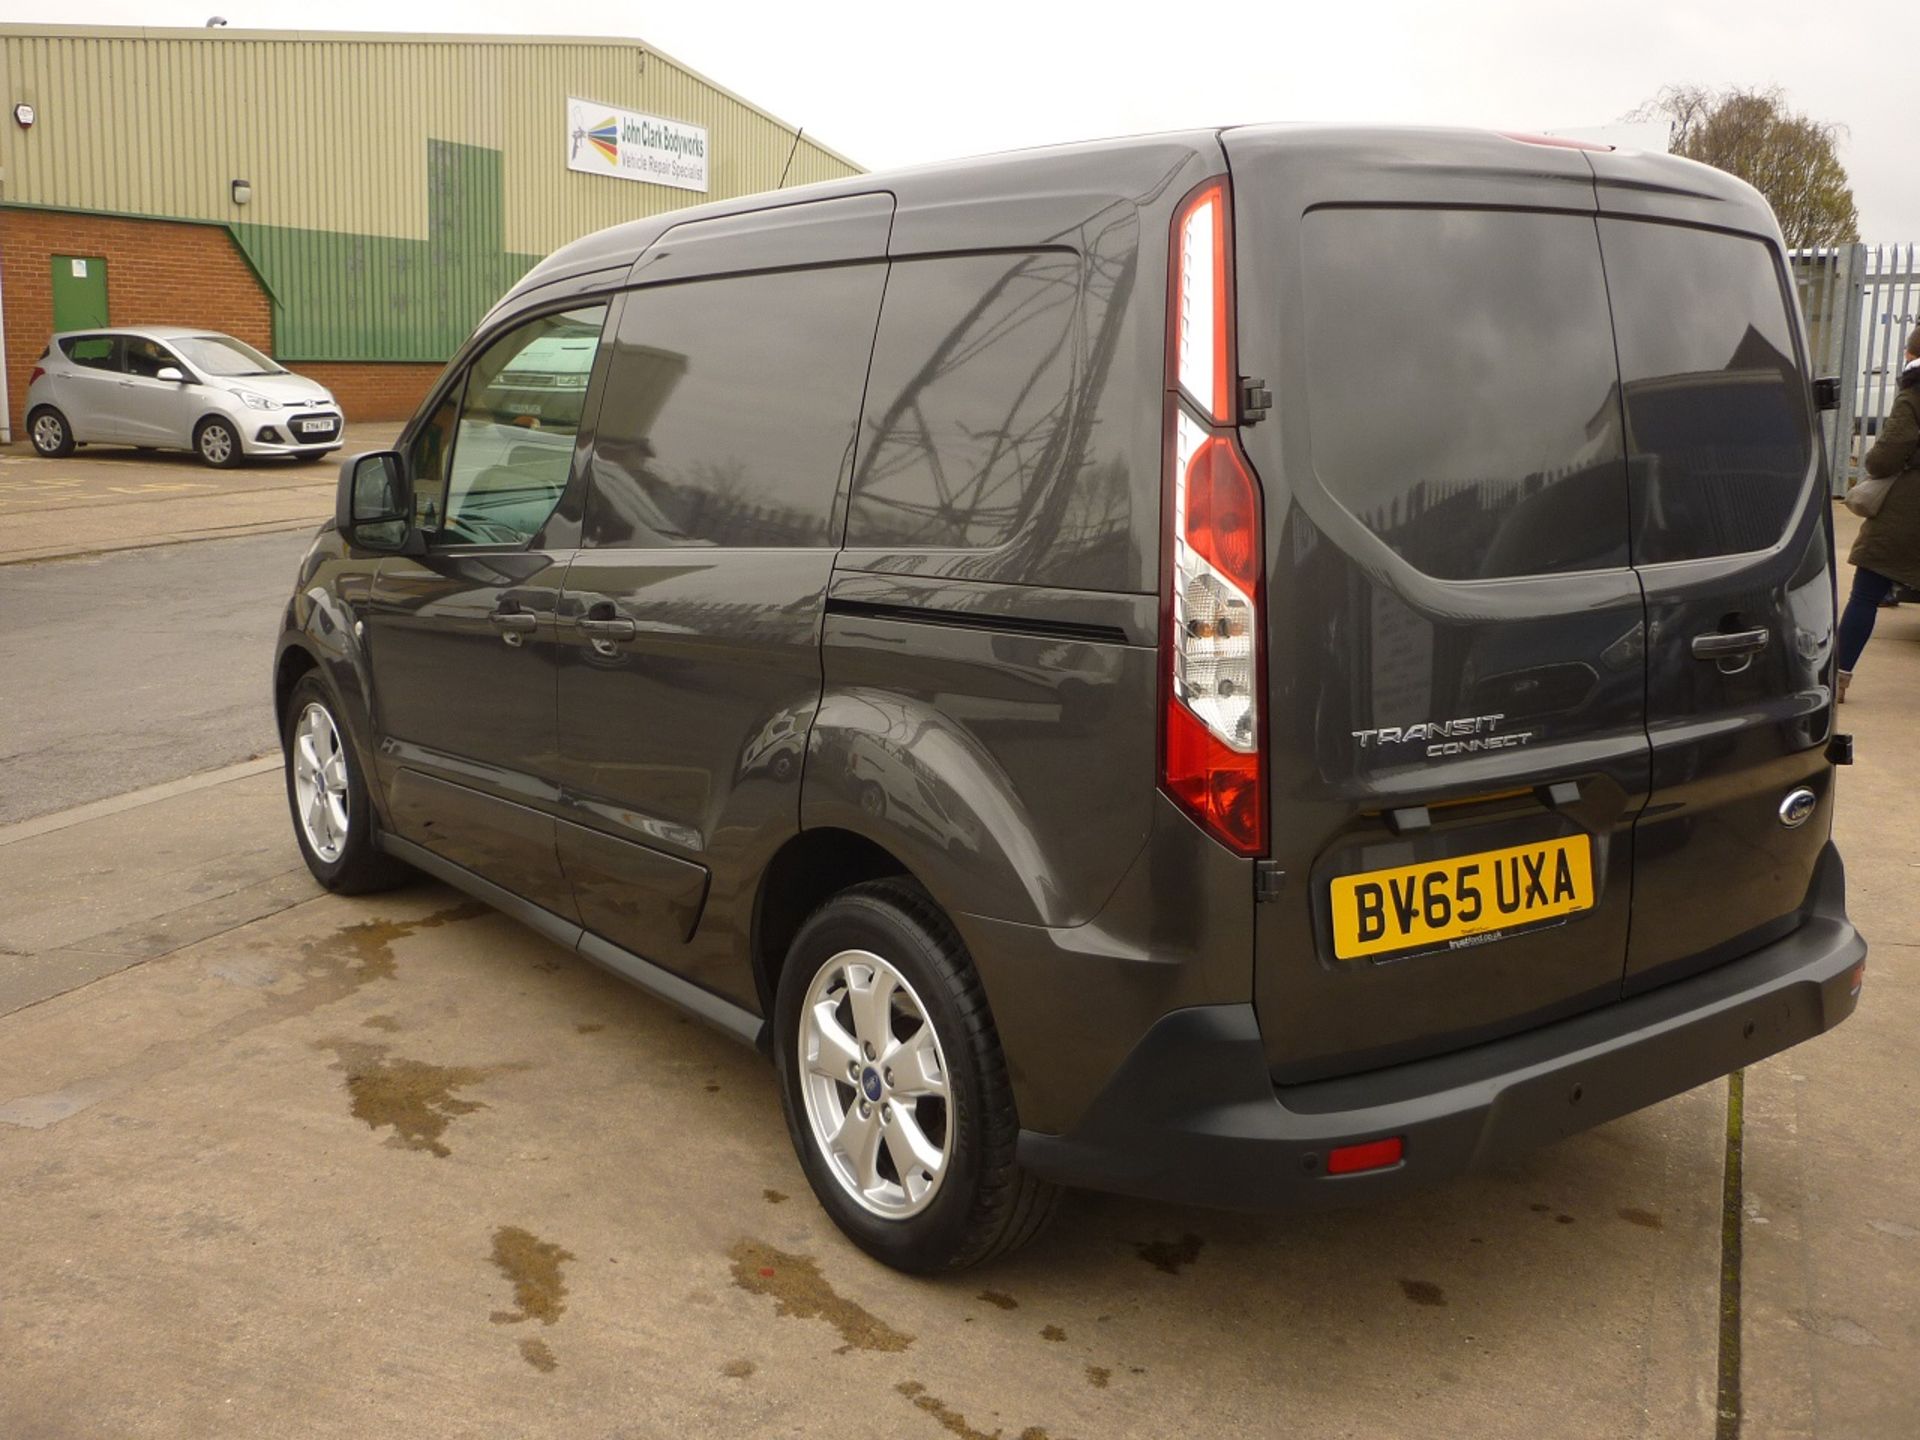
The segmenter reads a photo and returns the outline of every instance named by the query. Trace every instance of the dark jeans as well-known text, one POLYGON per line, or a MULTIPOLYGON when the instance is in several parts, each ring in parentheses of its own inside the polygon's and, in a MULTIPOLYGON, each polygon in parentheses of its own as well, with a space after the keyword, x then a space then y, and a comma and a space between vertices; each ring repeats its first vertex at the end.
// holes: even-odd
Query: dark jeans
POLYGON ((1869 569, 1856 568, 1851 592, 1838 626, 1838 669, 1850 673, 1867 644, 1873 630, 1879 606, 1893 591, 1895 581, 1869 569))

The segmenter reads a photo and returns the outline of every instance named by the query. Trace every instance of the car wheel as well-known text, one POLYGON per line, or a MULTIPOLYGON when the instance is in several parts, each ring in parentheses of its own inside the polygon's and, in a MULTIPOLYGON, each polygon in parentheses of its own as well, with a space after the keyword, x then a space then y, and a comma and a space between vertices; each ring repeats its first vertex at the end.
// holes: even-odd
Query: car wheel
POLYGON ((854 1244, 890 1266, 916 1274, 963 1268, 1010 1252, 1037 1235, 1056 1207, 1059 1190, 1021 1170, 1014 1157, 1019 1126, 1006 1066, 978 976, 952 923, 915 882, 888 879, 851 888, 818 909, 797 934, 782 970, 775 1010, 774 1047, 788 1129, 808 1179, 822 1206, 854 1244))
POLYGON ((359 894, 392 887, 409 877, 409 867, 380 851, 370 798, 331 696, 317 676, 309 673, 296 684, 288 704, 283 739, 287 791, 297 842, 308 868, 323 887, 336 893, 359 894))
POLYGON ((33 447, 38 454, 47 458, 62 458, 72 454, 75 446, 71 430, 63 414, 53 407, 42 407, 33 412, 28 421, 29 433, 33 447))
POLYGON ((238 435, 230 423, 221 418, 207 418, 196 429, 194 437, 195 450, 204 462, 217 468, 231 468, 240 464, 244 457, 238 435))

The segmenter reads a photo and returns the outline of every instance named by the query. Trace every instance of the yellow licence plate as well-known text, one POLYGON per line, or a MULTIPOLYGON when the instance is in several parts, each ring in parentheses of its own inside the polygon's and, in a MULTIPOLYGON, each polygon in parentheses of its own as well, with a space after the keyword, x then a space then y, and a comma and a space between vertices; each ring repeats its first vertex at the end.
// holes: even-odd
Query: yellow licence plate
POLYGON ((1330 897, 1335 955, 1342 960, 1461 941, 1470 937, 1494 937, 1504 931, 1585 911, 1594 905, 1590 838, 1582 835, 1338 877, 1331 882, 1330 897))

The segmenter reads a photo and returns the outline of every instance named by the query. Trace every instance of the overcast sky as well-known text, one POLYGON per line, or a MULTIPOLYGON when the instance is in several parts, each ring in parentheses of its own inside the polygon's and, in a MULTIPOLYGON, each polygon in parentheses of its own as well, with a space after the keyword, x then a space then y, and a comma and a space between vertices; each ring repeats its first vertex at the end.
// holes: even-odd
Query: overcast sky
POLYGON ((1841 155, 1852 176, 1865 241, 1920 241, 1920 7, 1903 0, 1834 8, 1798 0, 1708 4, 1695 0, 1351 0, 1071 5, 974 0, 965 3, 761 3, 757 0, 678 0, 673 5, 576 0, 559 5, 464 0, 58 0, 0 0, 0 19, 73 23, 197 25, 216 12, 243 28, 388 29, 633 36, 654 45, 872 169, 1041 143, 1178 127, 1267 120, 1383 121, 1540 130, 1615 121, 1666 83, 1780 85, 1795 108, 1848 127, 1841 155))

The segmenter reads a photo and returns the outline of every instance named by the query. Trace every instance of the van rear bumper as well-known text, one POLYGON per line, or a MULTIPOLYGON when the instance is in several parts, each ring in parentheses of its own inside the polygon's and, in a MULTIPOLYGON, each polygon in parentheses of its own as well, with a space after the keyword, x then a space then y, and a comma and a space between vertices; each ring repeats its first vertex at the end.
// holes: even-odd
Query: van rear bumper
POLYGON ((1771 945, 1701 974, 1570 1019, 1452 1054, 1329 1081, 1276 1089, 1271 1081, 1252 1005, 1201 1005, 1168 1013, 1143 1037, 1071 1134, 1020 1133, 1018 1159, 1034 1174, 1062 1184, 1239 1211, 1364 1202, 1489 1165, 1671 1097, 1831 1029, 1856 1008, 1867 947, 1838 904, 1771 945), (1325 1158, 1331 1148, 1396 1136, 1404 1140, 1403 1159, 1388 1169, 1329 1177, 1325 1158))

